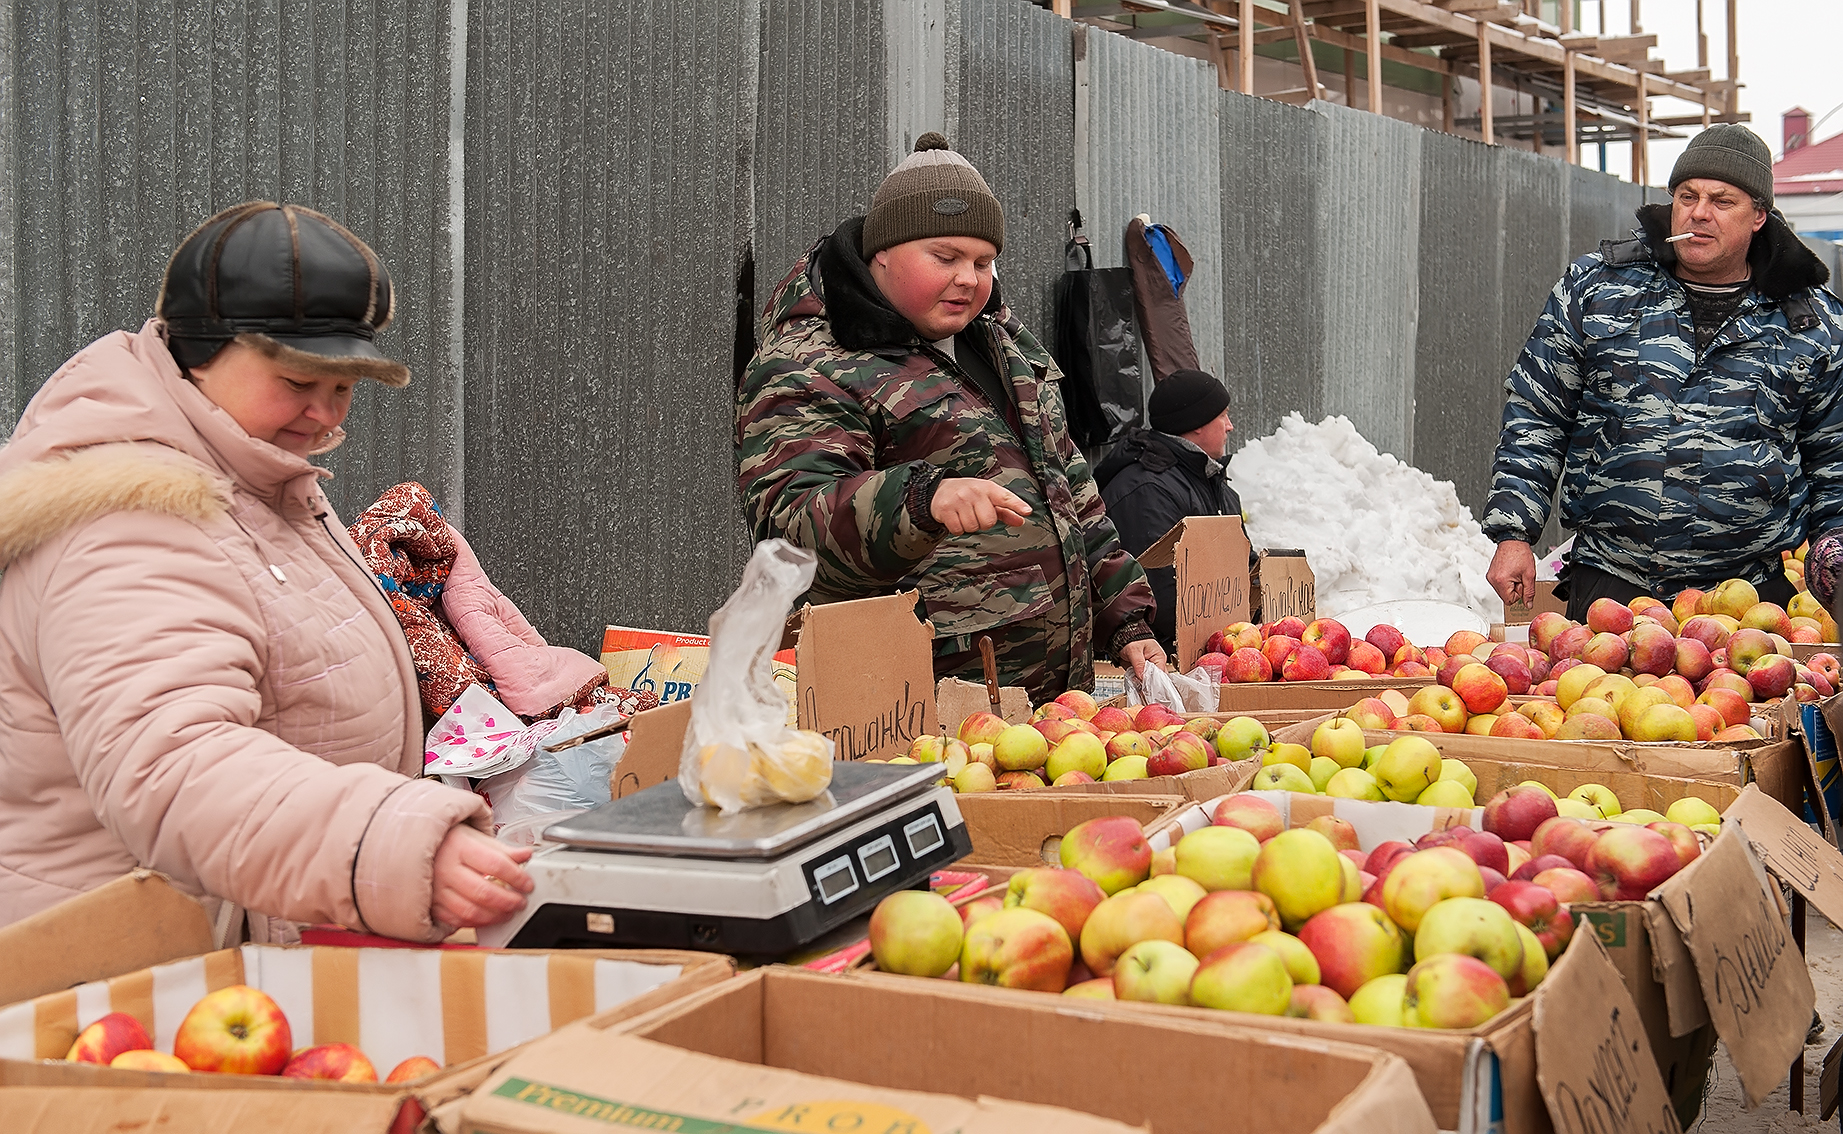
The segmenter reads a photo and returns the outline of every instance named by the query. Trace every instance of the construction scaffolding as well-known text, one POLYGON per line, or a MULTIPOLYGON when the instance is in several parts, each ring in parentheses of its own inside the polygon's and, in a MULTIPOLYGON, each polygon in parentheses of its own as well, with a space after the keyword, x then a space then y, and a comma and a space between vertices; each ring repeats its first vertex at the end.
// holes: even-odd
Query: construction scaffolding
POLYGON ((1604 28, 1606 0, 1113 0, 1046 0, 1045 6, 1066 17, 1140 40, 1188 40, 1205 47, 1223 88, 1297 104, 1329 96, 1313 44, 1341 51, 1343 87, 1347 103, 1385 114, 1384 63, 1438 76, 1443 129, 1473 131, 1487 143, 1521 140, 1536 150, 1560 149, 1570 163, 1579 164, 1582 145, 1631 142, 1633 182, 1649 182, 1648 143, 1652 138, 1681 137, 1680 128, 1749 120, 1738 108, 1737 0, 1725 0, 1727 61, 1725 78, 1711 78, 1701 0, 1697 0, 1698 67, 1674 72, 1651 56, 1658 36, 1642 33, 1641 0, 1629 0, 1631 35, 1584 33, 1576 25, 1586 3, 1598 3, 1599 27, 1604 28), (1257 90, 1254 62, 1272 45, 1289 45, 1296 54, 1304 85, 1257 90), (1531 113, 1497 114, 1493 94, 1508 89, 1530 98, 1531 113), (1459 78, 1478 84, 1478 112, 1455 117, 1459 78), (1673 98, 1697 107, 1698 114, 1655 116, 1650 111, 1655 98, 1673 98), (1355 79, 1360 58, 1368 82, 1360 102, 1355 79))

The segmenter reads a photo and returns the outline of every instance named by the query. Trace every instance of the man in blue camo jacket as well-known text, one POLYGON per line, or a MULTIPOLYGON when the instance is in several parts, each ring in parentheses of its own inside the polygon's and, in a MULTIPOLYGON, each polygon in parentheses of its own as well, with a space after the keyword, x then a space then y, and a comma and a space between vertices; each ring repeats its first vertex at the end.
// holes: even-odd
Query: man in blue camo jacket
POLYGON ((1779 553, 1843 523, 1843 304, 1824 290, 1829 272, 1772 209, 1771 156, 1765 144, 1743 125, 1714 125, 1692 140, 1671 171, 1671 204, 1643 206, 1633 240, 1609 242, 1573 263, 1554 289, 1510 375, 1483 530, 1498 546, 1487 578, 1506 602, 1527 600, 1535 587, 1532 542, 1542 530, 1558 486, 1561 524, 1575 533, 1574 549, 1555 590, 1578 621, 1595 598, 1672 597, 1686 587, 1707 588, 1727 578, 1746 578, 1766 601, 1790 601, 1779 553))

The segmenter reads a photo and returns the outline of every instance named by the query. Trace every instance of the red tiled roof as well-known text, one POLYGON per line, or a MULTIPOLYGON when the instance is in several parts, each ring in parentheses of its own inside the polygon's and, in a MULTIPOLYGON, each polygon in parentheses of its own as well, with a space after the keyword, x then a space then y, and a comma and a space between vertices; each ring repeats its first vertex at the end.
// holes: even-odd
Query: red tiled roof
POLYGON ((1821 142, 1801 147, 1773 165, 1775 196, 1843 192, 1843 134, 1838 134, 1821 142))

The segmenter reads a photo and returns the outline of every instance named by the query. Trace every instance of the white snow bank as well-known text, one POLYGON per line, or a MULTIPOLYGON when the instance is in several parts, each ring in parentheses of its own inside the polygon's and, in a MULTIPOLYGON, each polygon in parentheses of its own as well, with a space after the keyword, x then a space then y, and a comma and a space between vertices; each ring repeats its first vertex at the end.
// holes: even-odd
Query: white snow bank
POLYGON ((1379 602, 1419 599, 1439 600, 1467 607, 1489 622, 1503 621, 1503 605, 1484 579, 1495 549, 1469 511, 1459 503, 1454 486, 1378 450, 1343 416, 1329 417, 1314 426, 1292 412, 1273 435, 1249 442, 1230 459, 1231 475, 1247 514, 1249 536, 1255 547, 1302 548, 1315 575, 1318 614, 1332 616, 1379 602))

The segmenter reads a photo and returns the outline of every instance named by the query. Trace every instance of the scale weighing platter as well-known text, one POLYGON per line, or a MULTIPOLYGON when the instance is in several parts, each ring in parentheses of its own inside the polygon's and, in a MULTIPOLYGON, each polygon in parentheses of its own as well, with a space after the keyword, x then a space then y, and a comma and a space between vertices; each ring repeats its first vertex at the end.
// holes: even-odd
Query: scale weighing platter
POLYGON ((926 885, 930 875, 971 853, 971 841, 951 790, 938 784, 941 766, 840 763, 827 793, 804 804, 776 804, 724 818, 713 808, 691 804, 674 779, 553 825, 526 867, 536 885, 522 912, 503 924, 478 930, 479 943, 493 948, 622 947, 701 949, 751 956, 783 956, 872 909, 889 892, 926 885))
POLYGON ((603 805, 545 829, 544 838, 573 847, 692 858, 765 859, 778 856, 869 815, 909 795, 918 794, 941 776, 940 766, 872 764, 836 761, 829 790, 806 803, 769 805, 724 818, 717 809, 691 803, 674 780, 603 805))

